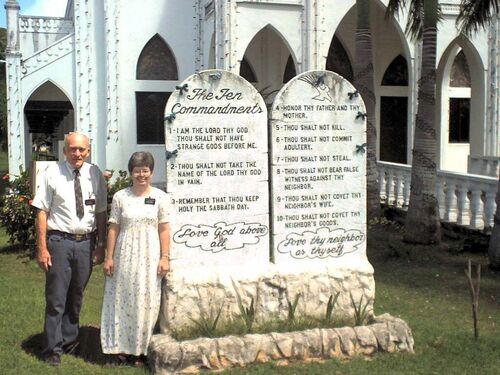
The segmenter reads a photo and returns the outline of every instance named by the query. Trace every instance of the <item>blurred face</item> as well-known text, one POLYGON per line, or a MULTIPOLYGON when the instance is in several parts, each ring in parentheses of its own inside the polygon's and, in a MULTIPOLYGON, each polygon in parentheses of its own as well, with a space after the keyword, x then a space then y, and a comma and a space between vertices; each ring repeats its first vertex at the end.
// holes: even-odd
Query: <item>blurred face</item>
POLYGON ((80 134, 71 134, 67 136, 64 149, 64 153, 66 160, 73 168, 78 169, 82 166, 86 158, 90 155, 90 151, 88 138, 84 135, 80 134))
POLYGON ((133 168, 131 173, 132 181, 134 186, 146 186, 150 185, 151 181, 152 173, 149 167, 144 166, 142 167, 135 167, 133 168))

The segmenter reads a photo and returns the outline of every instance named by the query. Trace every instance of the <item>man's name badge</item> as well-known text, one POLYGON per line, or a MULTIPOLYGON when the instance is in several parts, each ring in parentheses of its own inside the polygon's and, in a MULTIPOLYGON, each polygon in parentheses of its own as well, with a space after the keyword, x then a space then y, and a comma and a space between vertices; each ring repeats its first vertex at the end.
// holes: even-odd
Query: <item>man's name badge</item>
POLYGON ((95 205, 95 199, 89 199, 85 200, 84 204, 88 206, 91 205, 95 205))
POLYGON ((154 205, 156 200, 153 198, 145 198, 144 204, 145 203, 147 205, 154 205))

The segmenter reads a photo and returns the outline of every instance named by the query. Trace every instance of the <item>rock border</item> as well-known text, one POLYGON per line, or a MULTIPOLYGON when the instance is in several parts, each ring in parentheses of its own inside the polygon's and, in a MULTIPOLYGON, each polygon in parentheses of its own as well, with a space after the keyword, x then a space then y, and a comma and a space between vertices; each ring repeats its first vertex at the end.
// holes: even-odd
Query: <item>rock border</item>
POLYGON ((197 373, 203 371, 217 371, 254 364, 276 361, 286 364, 291 360, 310 361, 317 359, 344 358, 351 358, 358 355, 370 356, 377 352, 403 352, 414 353, 414 342, 411 330, 406 321, 386 314, 374 318, 374 323, 367 326, 349 327, 326 329, 313 329, 301 331, 283 333, 249 334, 242 336, 229 336, 218 338, 201 338, 180 342, 167 335, 153 335, 149 347, 148 356, 150 368, 154 374, 174 374, 197 373))

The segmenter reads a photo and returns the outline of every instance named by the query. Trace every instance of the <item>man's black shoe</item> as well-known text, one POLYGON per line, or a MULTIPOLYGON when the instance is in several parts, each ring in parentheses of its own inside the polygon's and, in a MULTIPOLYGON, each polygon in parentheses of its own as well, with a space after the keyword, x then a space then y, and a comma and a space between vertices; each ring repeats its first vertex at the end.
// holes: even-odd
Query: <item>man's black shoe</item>
POLYGON ((45 358, 45 363, 46 363, 52 366, 59 366, 61 363, 61 359, 59 354, 55 353, 53 353, 45 358))
POLYGON ((72 343, 64 346, 63 348, 64 354, 76 354, 76 350, 79 345, 79 343, 80 342, 76 341, 72 343))

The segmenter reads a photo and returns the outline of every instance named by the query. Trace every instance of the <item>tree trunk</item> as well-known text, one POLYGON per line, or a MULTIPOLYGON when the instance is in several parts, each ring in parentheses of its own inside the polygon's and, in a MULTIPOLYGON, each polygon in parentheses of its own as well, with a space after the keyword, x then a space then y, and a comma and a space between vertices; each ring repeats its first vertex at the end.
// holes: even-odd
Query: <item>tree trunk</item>
POLYGON ((375 122, 375 108, 376 98, 374 92, 374 73, 372 53, 372 38, 370 24, 370 8, 371 0, 357 0, 356 3, 358 13, 355 46, 354 81, 355 86, 365 103, 367 115, 367 215, 368 219, 379 217, 381 213, 378 179, 378 172, 376 160, 376 146, 377 138, 375 122))
POLYGON ((418 107, 417 111, 413 153, 411 189, 409 207, 406 220, 404 240, 413 243, 432 244, 440 241, 440 226, 439 209, 436 194, 437 168, 436 162, 437 158, 437 138, 435 114, 436 103, 436 55, 437 33, 437 0, 424 0, 424 18, 422 64, 422 76, 419 83, 418 96, 418 107))

